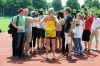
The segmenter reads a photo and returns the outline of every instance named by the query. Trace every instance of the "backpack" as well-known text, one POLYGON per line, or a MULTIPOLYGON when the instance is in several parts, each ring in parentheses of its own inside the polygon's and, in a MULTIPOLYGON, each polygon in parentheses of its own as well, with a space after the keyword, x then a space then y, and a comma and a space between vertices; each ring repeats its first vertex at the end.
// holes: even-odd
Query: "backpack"
MULTIPOLYGON (((12 19, 11 23, 7 26, 9 27, 8 34, 16 34, 17 33, 17 29, 12 25, 13 19, 12 19)), ((17 24, 18 26, 18 23, 19 17, 17 16, 16 26, 17 24)))

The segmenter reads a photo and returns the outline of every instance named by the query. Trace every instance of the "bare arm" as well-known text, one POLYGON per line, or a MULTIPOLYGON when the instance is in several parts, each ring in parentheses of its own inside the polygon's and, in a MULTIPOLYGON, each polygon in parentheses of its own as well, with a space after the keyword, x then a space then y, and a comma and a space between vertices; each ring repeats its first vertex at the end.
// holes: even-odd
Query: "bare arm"
POLYGON ((55 22, 58 23, 59 23, 59 21, 55 15, 55 22))
POLYGON ((38 17, 36 18, 29 17, 27 21, 29 23, 39 22, 40 20, 38 17))
POLYGON ((65 24, 65 20, 63 19, 60 20, 61 25, 64 25, 65 24))
POLYGON ((17 30, 18 29, 18 25, 17 27, 16 22, 12 22, 13 28, 14 26, 17 30))
POLYGON ((46 16, 44 18, 40 20, 39 24, 42 26, 42 23, 46 21, 45 20, 46 16))

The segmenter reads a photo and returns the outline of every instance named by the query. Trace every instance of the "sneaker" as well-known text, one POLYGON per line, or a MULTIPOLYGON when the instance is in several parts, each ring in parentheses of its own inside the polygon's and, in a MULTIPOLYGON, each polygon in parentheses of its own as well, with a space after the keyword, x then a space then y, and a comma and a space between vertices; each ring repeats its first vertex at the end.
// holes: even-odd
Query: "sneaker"
POLYGON ((95 47, 95 50, 98 50, 98 47, 95 47))
POLYGON ((88 49, 87 52, 90 52, 90 49, 88 49))
POLYGON ((53 54, 52 59, 56 59, 56 56, 54 55, 53 54))
POLYGON ((63 50, 61 48, 57 48, 58 52, 59 51, 63 50))
POLYGON ((77 56, 80 56, 80 53, 77 53, 77 56))
POLYGON ((88 48, 86 48, 85 47, 84 52, 87 52, 88 50, 88 48))
POLYGON ((48 56, 47 53, 45 58, 48 59, 48 56))
POLYGON ((20 60, 18 59, 22 59, 22 57, 16 56, 15 59, 20 60))
POLYGON ((67 57, 71 57, 73 55, 71 54, 67 54, 67 57))
POLYGON ((40 50, 39 46, 37 49, 34 50, 37 52, 41 51, 40 50))
POLYGON ((28 51, 27 54, 28 56, 32 55, 30 53, 32 52, 28 51))
POLYGON ((82 56, 84 56, 84 54, 82 53, 79 54, 82 56))
POLYGON ((95 48, 95 50, 98 50, 98 48, 95 48))

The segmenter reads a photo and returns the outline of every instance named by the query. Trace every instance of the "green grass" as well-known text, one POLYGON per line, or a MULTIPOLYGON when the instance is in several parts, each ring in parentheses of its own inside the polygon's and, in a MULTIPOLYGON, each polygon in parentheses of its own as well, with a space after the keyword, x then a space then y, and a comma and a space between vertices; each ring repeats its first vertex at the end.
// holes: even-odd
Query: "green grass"
POLYGON ((11 18, 9 17, 0 17, 0 30, 4 32, 8 30, 9 29, 8 26, 11 21, 11 18))

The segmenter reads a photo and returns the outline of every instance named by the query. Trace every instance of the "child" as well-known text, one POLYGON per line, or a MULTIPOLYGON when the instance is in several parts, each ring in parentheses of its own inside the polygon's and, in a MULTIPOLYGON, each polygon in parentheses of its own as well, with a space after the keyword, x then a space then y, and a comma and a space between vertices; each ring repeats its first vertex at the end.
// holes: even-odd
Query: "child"
POLYGON ((85 24, 83 33, 82 38, 82 39, 84 42, 85 46, 85 50, 83 51, 89 51, 90 53, 90 44, 89 44, 91 32, 91 28, 93 21, 93 17, 92 13, 89 13, 87 17, 86 15, 85 18, 84 18, 86 22, 85 22, 84 26, 85 24), (87 47, 88 44, 88 49, 87 47))
POLYGON ((83 26, 82 16, 79 12, 77 15, 77 19, 75 21, 75 28, 74 39, 75 47, 76 45, 77 55, 83 54, 82 53, 82 46, 81 41, 83 29, 82 25, 83 26))

